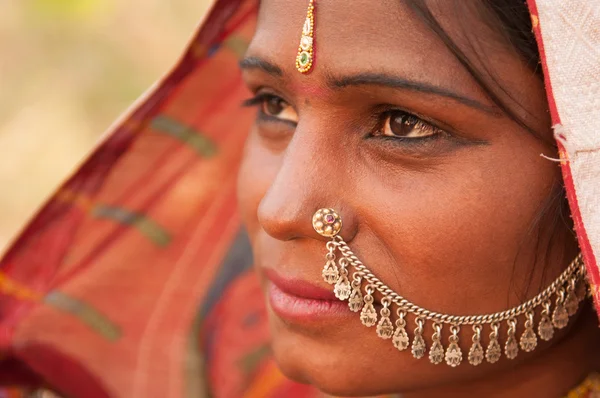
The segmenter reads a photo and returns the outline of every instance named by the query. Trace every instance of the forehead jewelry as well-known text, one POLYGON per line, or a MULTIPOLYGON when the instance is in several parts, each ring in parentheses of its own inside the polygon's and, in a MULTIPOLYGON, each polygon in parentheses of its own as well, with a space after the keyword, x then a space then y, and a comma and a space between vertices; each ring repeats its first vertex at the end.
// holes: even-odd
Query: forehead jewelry
POLYGON ((312 218, 313 227, 318 234, 331 239, 327 244, 326 263, 322 271, 323 279, 333 286, 335 296, 342 301, 347 301, 350 310, 359 314, 360 320, 366 327, 373 327, 380 338, 388 340, 400 351, 409 350, 416 359, 427 356, 432 364, 444 363, 454 368, 464 362, 464 356, 459 344, 465 338, 462 330, 471 328, 471 347, 465 359, 472 365, 477 366, 485 360, 490 363, 496 363, 503 355, 510 359, 516 358, 520 350, 531 353, 537 346, 539 338, 545 341, 551 340, 556 329, 562 329, 567 326, 571 317, 576 314, 587 293, 585 267, 579 254, 556 280, 538 295, 516 307, 500 312, 482 315, 459 316, 434 312, 418 306, 395 292, 373 274, 354 254, 340 235, 343 220, 334 209, 326 208, 317 211, 312 218), (444 346, 442 336, 444 327, 449 328, 448 343, 444 346), (414 319, 415 327, 412 333, 408 325, 408 316, 414 319), (374 297, 376 293, 382 297, 377 310, 374 297), (426 329, 429 323, 432 334, 426 341, 426 329), (483 341, 485 333, 490 333, 485 350, 483 341), (336 264, 336 253, 342 254, 336 264), (517 338, 517 328, 521 331, 517 338))
POLYGON ((303 28, 297 55, 296 60, 296 67, 299 72, 304 73, 310 72, 314 62, 314 45, 315 21, 314 17, 315 5, 315 0, 309 0, 307 15, 303 28))

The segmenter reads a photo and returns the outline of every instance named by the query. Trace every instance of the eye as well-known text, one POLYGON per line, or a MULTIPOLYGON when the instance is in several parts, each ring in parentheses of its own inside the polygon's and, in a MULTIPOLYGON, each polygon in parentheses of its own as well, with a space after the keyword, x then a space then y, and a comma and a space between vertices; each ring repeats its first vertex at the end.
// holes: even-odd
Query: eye
POLYGON ((249 106, 258 106, 262 115, 270 119, 296 124, 298 121, 298 117, 297 113, 292 106, 279 96, 270 94, 262 93, 244 102, 244 105, 249 106))
POLYGON ((416 139, 434 136, 439 134, 443 134, 442 130, 426 122, 411 114, 398 110, 394 110, 389 112, 388 112, 380 131, 376 135, 409 139, 416 139))

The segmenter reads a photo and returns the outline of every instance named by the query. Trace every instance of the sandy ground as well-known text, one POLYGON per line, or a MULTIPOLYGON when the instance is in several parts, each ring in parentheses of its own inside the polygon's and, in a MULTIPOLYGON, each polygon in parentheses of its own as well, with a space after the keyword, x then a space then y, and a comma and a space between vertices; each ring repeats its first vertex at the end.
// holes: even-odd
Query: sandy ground
POLYGON ((83 158, 108 126, 142 93, 157 79, 170 68, 192 34, 197 23, 207 7, 205 0, 3 0, 0 16, 0 164, 0 253, 43 201, 83 158))

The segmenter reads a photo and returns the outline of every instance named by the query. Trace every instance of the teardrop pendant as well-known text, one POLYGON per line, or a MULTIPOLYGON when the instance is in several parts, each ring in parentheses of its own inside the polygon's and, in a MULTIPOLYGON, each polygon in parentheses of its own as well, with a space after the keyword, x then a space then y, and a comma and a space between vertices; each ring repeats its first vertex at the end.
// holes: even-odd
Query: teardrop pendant
POLYGON ((340 270, 339 269, 340 276, 337 281, 334 288, 334 293, 337 298, 343 301, 349 299, 352 289, 350 283, 347 276, 348 272, 346 268, 347 262, 348 260, 345 258, 341 258, 339 262, 340 270))
POLYGON ((565 292, 561 289, 558 294, 556 302, 556 306, 553 314, 552 321, 553 325, 558 329, 561 329, 567 326, 569 318, 567 310, 564 306, 565 292))
POLYGON ((554 334, 554 327, 548 315, 543 315, 540 321, 540 323, 538 329, 538 333, 541 339, 545 341, 547 341, 551 340, 554 334))
POLYGON ((364 298, 364 302, 365 304, 361 312, 360 319, 364 326, 370 327, 374 326, 377 322, 377 313, 373 305, 374 300, 372 294, 374 291, 373 287, 370 284, 366 289, 366 294, 364 298))
POLYGON ((521 349, 526 352, 530 352, 534 350, 537 345, 537 337, 533 328, 534 320, 534 315, 531 311, 527 313, 527 319, 525 323, 525 329, 522 335, 521 334, 520 345, 521 349))
POLYGON ((352 292, 348 301, 349 309, 354 312, 359 312, 362 308, 364 304, 363 297, 361 290, 361 278, 358 274, 354 274, 352 284, 352 292))
POLYGON ((568 293, 565 302, 565 308, 569 316, 575 315, 577 312, 579 304, 579 302, 577 298, 574 293, 568 293))
POLYGON ((450 343, 446 352, 445 357, 446 362, 448 366, 454 367, 459 366, 463 359, 463 355, 459 345, 458 344, 459 339, 458 337, 459 327, 454 324, 451 328, 452 334, 449 339, 450 343))
POLYGON ((377 326, 376 331, 379 337, 386 340, 391 338, 394 332, 393 325, 390 318, 390 311, 388 307, 392 301, 386 296, 382 301, 383 308, 381 310, 380 315, 381 313, 381 318, 377 326))
POLYGON ((344 276, 340 276, 334 288, 334 293, 337 298, 343 301, 348 299, 349 298, 352 291, 349 280, 348 280, 347 276, 342 275, 344 276))
POLYGON ((541 339, 545 341, 551 340, 554 334, 554 327, 550 318, 550 306, 551 306, 550 302, 544 302, 544 308, 541 315, 541 319, 538 328, 538 333, 541 339))
POLYGON ((519 349, 516 338, 515 334, 516 330, 516 319, 509 319, 508 322, 509 326, 507 334, 507 340, 505 346, 505 353, 506 357, 510 359, 514 359, 517 357, 519 349))
POLYGON ((418 326, 415 330, 414 335, 411 351, 414 358, 419 359, 425 355, 426 351, 426 344, 424 339, 422 335, 423 331, 423 327, 424 321, 420 318, 416 318, 416 322, 418 326))
POLYGON ((484 358, 484 352, 483 348, 481 344, 481 331, 482 329, 480 325, 473 326, 473 332, 474 332, 472 340, 473 343, 470 349, 468 356, 468 360, 471 365, 476 366, 482 363, 484 358))
POLYGON ((572 316, 576 314, 579 306, 579 301, 576 295, 576 290, 575 292, 576 285, 576 281, 573 279, 569 281, 569 286, 567 290, 567 293, 565 301, 565 307, 569 316, 572 316))
POLYGON ((490 334, 490 341, 487 348, 486 353, 486 360, 490 363, 495 363, 500 359, 501 355, 501 348, 498 340, 499 328, 498 324, 494 323, 492 326, 492 331, 490 334))
POLYGON ((406 330, 406 321, 405 319, 406 313, 398 308, 397 315, 398 313, 398 318, 395 323, 396 325, 396 330, 392 338, 393 345, 400 351, 404 351, 408 348, 410 344, 410 340, 406 330))
POLYGON ((437 323, 434 326, 434 332, 432 336, 432 340, 433 342, 430 348, 429 353, 429 358, 431 363, 436 364, 440 364, 444 359, 444 348, 441 342, 441 325, 437 323))
POLYGON ((326 256, 326 263, 322 271, 322 277, 327 283, 332 285, 336 283, 339 278, 339 272, 335 262, 334 246, 328 243, 328 247, 329 251, 326 256))

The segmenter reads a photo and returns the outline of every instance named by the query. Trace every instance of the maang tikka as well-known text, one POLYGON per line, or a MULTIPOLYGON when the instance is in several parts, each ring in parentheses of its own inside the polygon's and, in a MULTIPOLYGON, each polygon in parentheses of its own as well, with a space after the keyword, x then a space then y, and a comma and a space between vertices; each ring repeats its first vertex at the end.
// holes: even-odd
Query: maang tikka
POLYGON ((566 328, 571 316, 575 315, 588 292, 585 267, 580 254, 571 263, 547 288, 531 299, 513 308, 493 314, 461 316, 438 313, 423 308, 411 302, 392 290, 379 279, 360 261, 340 235, 343 220, 334 209, 325 208, 317 211, 312 220, 313 227, 318 234, 331 239, 327 244, 326 263, 322 271, 322 276, 326 282, 332 285, 336 298, 347 302, 350 310, 359 314, 360 321, 367 327, 373 327, 380 338, 388 340, 400 351, 410 350, 415 359, 428 357, 431 363, 438 364, 443 362, 452 367, 460 365, 465 359, 459 344, 461 339, 461 328, 471 327, 472 331, 469 351, 466 355, 466 360, 475 367, 485 361, 495 364, 503 355, 509 359, 515 359, 520 351, 531 352, 538 346, 538 338, 547 341, 553 338, 555 330, 566 328), (441 340, 444 326, 449 329, 447 345, 441 340), (483 333, 489 333, 488 343, 484 349, 483 333), (409 316, 415 321, 414 330, 408 326, 409 316), (375 303, 375 293, 381 296, 379 303, 375 303), (520 332, 517 332, 519 322, 523 322, 520 332), (336 254, 342 255, 336 263, 336 254))
POLYGON ((304 73, 310 72, 314 62, 314 46, 315 24, 315 0, 309 0, 309 4, 306 18, 304 23, 296 60, 296 67, 299 72, 304 73))

